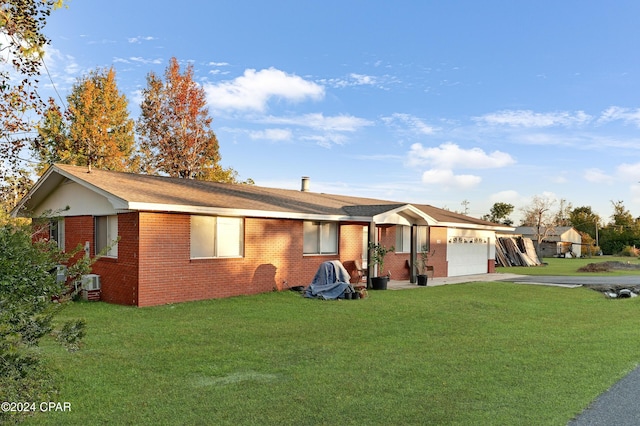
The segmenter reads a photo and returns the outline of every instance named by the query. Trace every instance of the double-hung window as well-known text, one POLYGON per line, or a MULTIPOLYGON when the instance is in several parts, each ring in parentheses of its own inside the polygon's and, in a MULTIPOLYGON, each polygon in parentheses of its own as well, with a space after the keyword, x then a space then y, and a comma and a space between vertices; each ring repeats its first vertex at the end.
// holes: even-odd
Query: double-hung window
POLYGON ((190 229, 190 255, 191 259, 204 258, 231 257, 243 257, 243 242, 244 238, 243 229, 243 218, 192 215, 190 229))
POLYGON ((303 227, 304 238, 303 249, 304 254, 336 254, 338 251, 338 224, 335 222, 327 222, 305 221, 304 220, 303 227))
POLYGON ((117 215, 111 215, 107 216, 99 216, 95 217, 95 251, 96 255, 102 255, 107 257, 118 258, 118 247, 117 243, 118 237, 118 220, 117 215))

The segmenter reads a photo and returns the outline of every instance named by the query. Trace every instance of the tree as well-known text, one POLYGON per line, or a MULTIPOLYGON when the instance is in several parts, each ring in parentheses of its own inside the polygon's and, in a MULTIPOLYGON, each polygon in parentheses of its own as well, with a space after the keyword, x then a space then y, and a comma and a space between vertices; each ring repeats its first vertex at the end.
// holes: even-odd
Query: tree
POLYGON ((513 222, 508 216, 513 213, 514 207, 512 204, 500 202, 496 202, 490 209, 490 214, 483 216, 481 219, 496 223, 501 223, 509 226, 513 224, 513 222))
POLYGON ((631 213, 626 209, 622 201, 615 202, 611 201, 614 209, 614 213, 611 217, 611 221, 600 231, 600 246, 605 254, 615 254, 621 252, 627 246, 640 246, 640 227, 638 223, 633 217, 631 213))
POLYGON ((29 138, 25 135, 31 128, 29 111, 39 113, 43 106, 37 91, 38 77, 45 45, 49 43, 42 31, 52 10, 62 6, 63 0, 4 0, 0 5, 0 32, 7 41, 5 45, 0 43, 0 62, 10 65, 0 71, 0 142, 0 158, 8 166, 17 167, 17 155, 29 138))
MULTIPOLYGON (((82 246, 68 254, 61 253, 53 241, 40 240, 34 244, 29 224, 21 226, 13 223, 6 223, 0 227, 0 321, 0 401, 12 401, 17 402, 54 400, 52 382, 45 365, 41 363, 38 351, 34 349, 42 337, 52 332, 54 315, 69 301, 69 297, 59 297, 59 303, 53 303, 51 298, 64 295, 65 283, 56 279, 56 265, 66 261, 82 249, 82 246)), ((63 343, 71 350, 76 350, 84 332, 84 321, 73 320, 68 322, 56 333, 59 341, 63 343)), ((90 260, 82 258, 68 267, 70 278, 75 279, 89 270, 90 260)), ((24 413, 13 413, 2 409, 0 413, 0 423, 10 420, 15 420, 24 413)))
POLYGON ((68 126, 67 119, 54 100, 50 97, 47 109, 44 111, 42 119, 36 128, 38 135, 32 142, 31 147, 34 154, 39 161, 36 167, 39 174, 42 174, 50 164, 69 162, 67 159, 72 154, 73 150, 69 137, 68 126))
POLYGON ((555 202, 555 200, 547 196, 540 196, 536 195, 533 198, 531 203, 526 207, 522 208, 524 216, 522 220, 521 226, 529 226, 535 228, 535 233, 536 241, 534 241, 537 253, 539 258, 543 258, 540 249, 540 245, 544 239, 554 231, 554 216, 551 212, 551 208, 555 202))
POLYGON ((111 68, 94 70, 77 81, 68 97, 69 109, 64 115, 51 99, 38 128, 38 136, 32 147, 40 161, 40 170, 55 162, 85 166, 94 166, 101 169, 120 171, 126 171, 135 169, 134 150, 135 145, 134 122, 129 116, 127 99, 125 95, 120 93, 117 87, 115 70, 111 68))
POLYGON ((559 203, 560 203, 559 207, 555 215, 554 220, 554 224, 557 226, 570 226, 570 214, 572 210, 572 204, 567 202, 565 199, 561 199, 559 203))
POLYGON ((171 58, 170 63, 165 72, 165 82, 152 72, 147 75, 147 86, 143 93, 142 112, 137 124, 137 129, 140 137, 141 169, 148 174, 165 173, 170 176, 191 179, 213 180, 227 182, 235 182, 237 174, 233 169, 224 169, 219 165, 220 159, 218 139, 211 128, 212 119, 208 114, 204 89, 193 80, 193 66, 189 65, 183 75, 176 58, 171 58))
POLYGON ((592 239, 596 238, 598 230, 601 226, 600 222, 601 222, 600 216, 593 212, 591 206, 583 206, 572 209, 569 215, 569 223, 578 231, 588 234, 592 239))
POLYGON ((19 168, 12 171, 12 173, 6 176, 0 184, 0 202, 5 213, 9 213, 17 204, 22 197, 27 194, 27 193, 34 183, 32 179, 29 171, 23 168, 19 168))
POLYGON ((615 202, 611 201, 614 211, 613 215, 611 216, 612 222, 610 222, 610 226, 611 225, 623 228, 630 228, 635 225, 635 221, 632 214, 625 207, 623 201, 619 201, 615 202))

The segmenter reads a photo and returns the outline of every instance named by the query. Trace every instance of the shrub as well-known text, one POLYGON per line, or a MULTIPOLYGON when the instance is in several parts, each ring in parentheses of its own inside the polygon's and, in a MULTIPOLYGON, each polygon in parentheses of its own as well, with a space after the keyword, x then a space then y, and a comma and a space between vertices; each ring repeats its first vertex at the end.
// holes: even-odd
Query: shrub
MULTIPOLYGON (((34 349, 41 338, 53 330, 53 317, 72 296, 66 295, 66 284, 56 280, 57 265, 70 259, 76 252, 62 253, 52 241, 32 241, 31 226, 6 223, 0 226, 0 401, 48 401, 55 390, 51 378, 39 359, 38 352, 34 349)), ((59 340, 71 350, 77 349, 84 332, 84 321, 73 321, 62 326, 62 331, 58 333, 59 340)), ((90 262, 85 259, 70 265, 70 269, 75 275, 89 272, 90 262)), ((11 420, 17 422, 24 413, 14 413, 0 412, 0 423, 11 420)))
POLYGON ((635 247, 629 246, 624 246, 620 252, 618 254, 619 256, 632 257, 638 257, 640 254, 640 250, 635 247))

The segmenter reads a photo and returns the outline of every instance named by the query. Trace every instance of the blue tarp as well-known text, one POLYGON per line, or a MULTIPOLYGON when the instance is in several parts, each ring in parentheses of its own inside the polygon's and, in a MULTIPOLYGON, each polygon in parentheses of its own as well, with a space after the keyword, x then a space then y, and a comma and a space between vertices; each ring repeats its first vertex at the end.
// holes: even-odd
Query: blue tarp
POLYGON ((304 296, 310 298, 336 299, 344 295, 344 291, 353 292, 353 288, 349 282, 350 276, 340 261, 326 261, 321 264, 313 279, 311 284, 304 290, 304 296))

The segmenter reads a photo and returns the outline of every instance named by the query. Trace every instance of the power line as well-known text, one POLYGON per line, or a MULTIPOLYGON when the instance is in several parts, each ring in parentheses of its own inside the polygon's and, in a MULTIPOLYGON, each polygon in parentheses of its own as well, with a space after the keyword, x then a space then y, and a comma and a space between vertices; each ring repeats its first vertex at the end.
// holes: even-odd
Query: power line
POLYGON ((43 65, 48 77, 57 96, 64 108, 64 110, 68 110, 66 104, 61 96, 58 91, 56 85, 53 80, 48 68, 44 60, 44 56, 41 56, 41 61, 43 65))

